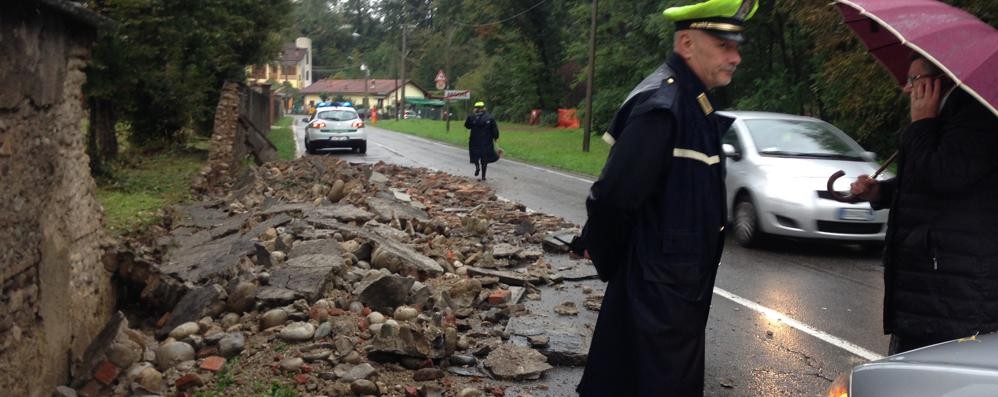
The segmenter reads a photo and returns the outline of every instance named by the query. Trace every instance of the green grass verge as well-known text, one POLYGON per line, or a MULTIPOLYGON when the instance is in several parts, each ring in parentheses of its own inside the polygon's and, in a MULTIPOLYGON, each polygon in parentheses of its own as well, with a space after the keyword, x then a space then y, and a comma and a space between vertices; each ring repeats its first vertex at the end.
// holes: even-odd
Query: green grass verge
POLYGON ((274 381, 271 385, 270 389, 260 394, 259 393, 259 397, 299 397, 300 395, 294 387, 280 382, 274 381))
POLYGON ((152 154, 139 154, 127 156, 112 166, 111 176, 97 178, 97 199, 104 208, 106 228, 115 235, 142 228, 156 222, 158 209, 187 200, 190 196, 190 183, 207 159, 208 151, 192 148, 152 154))
POLYGON ((295 146, 294 135, 292 129, 293 117, 286 116, 279 119, 268 135, 268 139, 274 144, 278 152, 278 158, 282 160, 293 160, 295 155, 295 146))
MULTIPOLYGON (((568 129, 531 126, 499 122, 500 138, 498 143, 504 150, 507 157, 532 163, 566 170, 597 177, 603 166, 610 147, 597 136, 590 137, 590 152, 582 152, 583 133, 581 129, 568 129)), ((468 139, 468 130, 463 127, 463 120, 451 120, 450 132, 446 132, 445 121, 416 119, 418 120, 379 120, 378 127, 444 142, 466 148, 468 139)))

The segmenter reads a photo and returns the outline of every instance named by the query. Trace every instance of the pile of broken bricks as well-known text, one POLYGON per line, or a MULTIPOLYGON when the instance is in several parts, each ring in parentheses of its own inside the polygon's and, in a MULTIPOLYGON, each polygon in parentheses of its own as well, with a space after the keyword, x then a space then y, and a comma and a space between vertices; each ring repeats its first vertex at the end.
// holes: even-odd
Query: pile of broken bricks
MULTIPOLYGON (((524 299, 541 300, 541 286, 596 277, 588 262, 568 260, 566 244, 577 227, 559 218, 528 211, 522 205, 498 199, 486 184, 438 172, 383 164, 369 165, 352 164, 327 156, 310 156, 296 160, 271 163, 253 169, 226 195, 172 208, 150 234, 135 237, 105 256, 105 266, 116 273, 121 284, 123 308, 73 369, 73 382, 56 390, 63 395, 192 395, 200 391, 224 391, 219 395, 251 395, 275 382, 290 385, 302 395, 501 396, 511 383, 538 379, 555 365, 582 365, 586 342, 569 356, 548 347, 565 334, 540 330, 530 322, 524 299)), ((580 307, 598 311, 600 295, 587 293, 586 302, 565 302, 553 310, 559 315, 574 315, 580 307)))

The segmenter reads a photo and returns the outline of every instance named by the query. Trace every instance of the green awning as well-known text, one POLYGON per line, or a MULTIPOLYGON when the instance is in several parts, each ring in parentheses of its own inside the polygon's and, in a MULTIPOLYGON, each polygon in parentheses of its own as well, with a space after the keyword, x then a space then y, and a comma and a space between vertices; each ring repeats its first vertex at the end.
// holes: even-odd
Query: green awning
POLYGON ((419 98, 411 97, 406 97, 405 100, 406 104, 414 106, 440 107, 442 107, 446 104, 443 100, 433 99, 419 98))

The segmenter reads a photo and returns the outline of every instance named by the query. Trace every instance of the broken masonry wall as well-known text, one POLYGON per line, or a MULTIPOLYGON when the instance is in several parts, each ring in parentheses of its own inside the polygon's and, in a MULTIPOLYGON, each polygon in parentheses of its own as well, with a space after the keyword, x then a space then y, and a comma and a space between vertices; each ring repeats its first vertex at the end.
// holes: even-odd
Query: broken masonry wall
POLYGON ((49 396, 54 387, 67 382, 74 360, 80 359, 89 343, 107 321, 115 304, 110 279, 101 262, 102 212, 95 198, 95 184, 89 173, 89 160, 85 153, 85 133, 80 122, 85 119, 81 87, 85 80, 84 70, 95 35, 95 16, 75 3, 58 0, 16 2, 6 5, 0 16, 0 114, 0 284, 0 389, 10 396, 49 396))
POLYGON ((277 160, 276 148, 266 135, 269 133, 271 124, 269 103, 272 96, 268 85, 249 87, 239 82, 227 81, 223 85, 215 112, 214 124, 208 161, 199 173, 199 177, 193 184, 195 191, 211 195, 223 194, 240 178, 246 176, 248 171, 246 160, 251 154, 258 165, 265 162, 277 160))
POLYGON ((214 124, 208 161, 203 168, 200 174, 199 180, 194 183, 195 187, 203 193, 218 193, 225 190, 233 182, 242 166, 242 161, 248 153, 243 143, 242 131, 238 126, 238 119, 240 111, 240 87, 238 83, 232 82, 226 82, 223 86, 215 113, 214 124))

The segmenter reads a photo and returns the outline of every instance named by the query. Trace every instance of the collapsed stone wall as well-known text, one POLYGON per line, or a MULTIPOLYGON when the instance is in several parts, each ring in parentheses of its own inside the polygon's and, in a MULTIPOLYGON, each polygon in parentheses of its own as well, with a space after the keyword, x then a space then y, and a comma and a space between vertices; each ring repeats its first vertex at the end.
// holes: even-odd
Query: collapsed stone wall
POLYGON ((241 177, 245 176, 248 169, 245 165, 250 154, 258 164, 277 160, 277 150, 266 135, 270 129, 269 101, 272 96, 267 85, 250 88, 240 83, 228 81, 223 85, 215 114, 211 148, 208 161, 193 184, 193 188, 200 193, 219 195, 227 191, 241 177))
POLYGON ((240 111, 240 84, 233 82, 226 82, 221 90, 220 99, 216 108, 211 147, 208 160, 201 172, 198 180, 194 182, 194 187, 202 193, 219 194, 227 189, 233 181, 242 164, 241 162, 247 154, 247 150, 244 144, 244 133, 238 122, 240 111))
POLYGON ((81 87, 85 80, 84 69, 94 37, 93 25, 67 11, 79 7, 67 2, 46 1, 44 5, 29 1, 5 6, 0 18, 0 112, 0 220, 0 388, 6 396, 49 396, 55 386, 69 380, 73 362, 81 359, 87 346, 108 320, 115 304, 108 272, 103 267, 101 259, 101 209, 95 198, 95 184, 90 175, 81 120, 85 120, 81 87))

